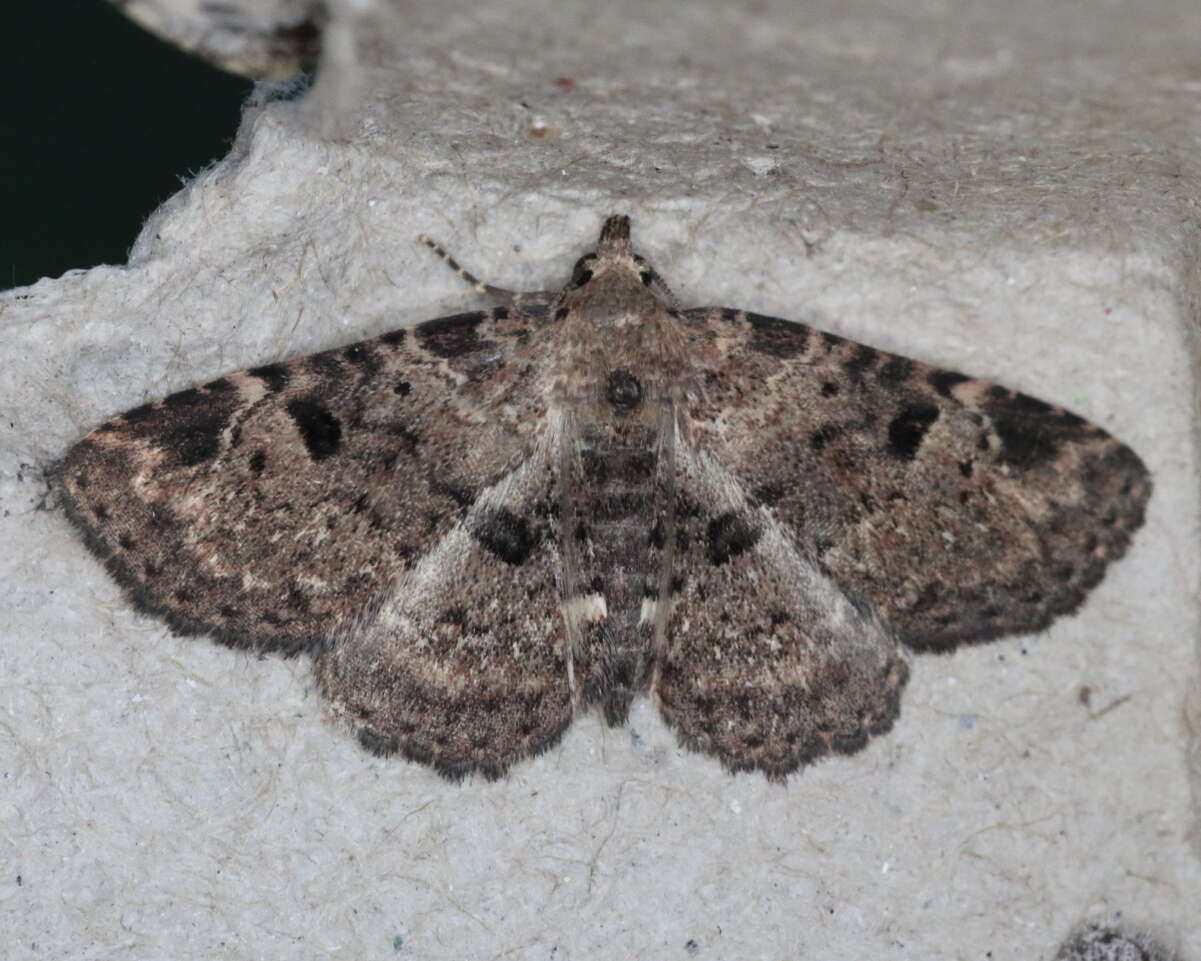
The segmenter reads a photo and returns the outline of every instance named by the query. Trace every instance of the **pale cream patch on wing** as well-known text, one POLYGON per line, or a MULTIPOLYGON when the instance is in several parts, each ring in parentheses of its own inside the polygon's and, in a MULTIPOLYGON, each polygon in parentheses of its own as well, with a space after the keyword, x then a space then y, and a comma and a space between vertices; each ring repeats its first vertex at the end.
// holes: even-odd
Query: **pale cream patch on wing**
POLYGON ((604 596, 598 593, 574 597, 562 603, 561 608, 564 617, 569 623, 582 624, 598 623, 608 617, 607 602, 604 596))

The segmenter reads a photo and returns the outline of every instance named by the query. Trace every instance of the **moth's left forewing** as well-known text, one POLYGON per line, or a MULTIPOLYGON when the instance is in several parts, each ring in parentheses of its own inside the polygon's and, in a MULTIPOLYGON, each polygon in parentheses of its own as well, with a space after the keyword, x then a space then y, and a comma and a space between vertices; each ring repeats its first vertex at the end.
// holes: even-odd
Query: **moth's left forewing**
POLYGON ((538 354, 527 335, 545 320, 545 312, 495 309, 441 318, 356 344, 228 375, 116 416, 75 445, 51 472, 69 515, 139 609, 165 618, 172 628, 184 634, 206 634, 231 645, 296 653, 345 630, 456 523, 483 489, 501 480, 530 454, 545 411, 538 354))
POLYGON ((1075 609, 1140 527, 1152 483, 1139 457, 1101 428, 1068 411, 991 383, 930 366, 784 320, 731 309, 707 308, 685 312, 684 321, 703 361, 701 394, 688 411, 689 429, 699 445, 711 451, 745 492, 783 525, 800 549, 841 586, 866 599, 902 640, 914 648, 938 650, 1047 626, 1055 617, 1075 609))

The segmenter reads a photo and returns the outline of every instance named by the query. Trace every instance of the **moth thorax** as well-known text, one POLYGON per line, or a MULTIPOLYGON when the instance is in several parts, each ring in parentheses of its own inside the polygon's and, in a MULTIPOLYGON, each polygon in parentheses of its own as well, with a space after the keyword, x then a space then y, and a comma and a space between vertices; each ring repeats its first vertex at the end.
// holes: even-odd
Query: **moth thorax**
POLYGON ((604 388, 604 398, 618 415, 628 414, 642 403, 644 393, 641 381, 623 366, 609 372, 604 388))

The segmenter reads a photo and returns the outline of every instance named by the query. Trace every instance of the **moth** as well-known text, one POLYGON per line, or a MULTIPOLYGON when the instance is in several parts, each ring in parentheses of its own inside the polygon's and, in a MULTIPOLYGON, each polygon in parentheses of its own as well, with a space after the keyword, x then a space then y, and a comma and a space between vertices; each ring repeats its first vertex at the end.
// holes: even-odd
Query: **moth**
POLYGON ((1152 483, 1140 458, 1101 428, 1056 405, 781 319, 725 307, 682 309, 652 265, 631 249, 629 217, 612 215, 562 291, 518 294, 484 286, 443 255, 477 290, 505 298, 504 305, 435 319, 341 348, 235 373, 115 416, 74 446, 52 472, 68 514, 139 610, 163 618, 173 630, 256 651, 311 655, 321 689, 370 751, 426 763, 453 780, 475 772, 491 779, 556 743, 577 712, 598 709, 610 726, 624 724, 633 698, 648 692, 684 746, 716 757, 730 772, 757 770, 777 781, 824 754, 855 752, 896 719, 910 651, 943 652, 1013 633, 1037 631, 1077 608, 1142 522, 1152 483))

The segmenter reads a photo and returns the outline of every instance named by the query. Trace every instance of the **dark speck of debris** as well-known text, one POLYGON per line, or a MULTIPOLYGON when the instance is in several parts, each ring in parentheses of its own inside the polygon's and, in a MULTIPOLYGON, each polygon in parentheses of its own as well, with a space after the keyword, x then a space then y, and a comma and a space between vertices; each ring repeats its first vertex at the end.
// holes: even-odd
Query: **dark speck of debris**
POLYGON ((1061 946, 1054 961, 1170 961, 1172 954, 1163 947, 1141 932, 1093 923, 1075 931, 1061 946))

